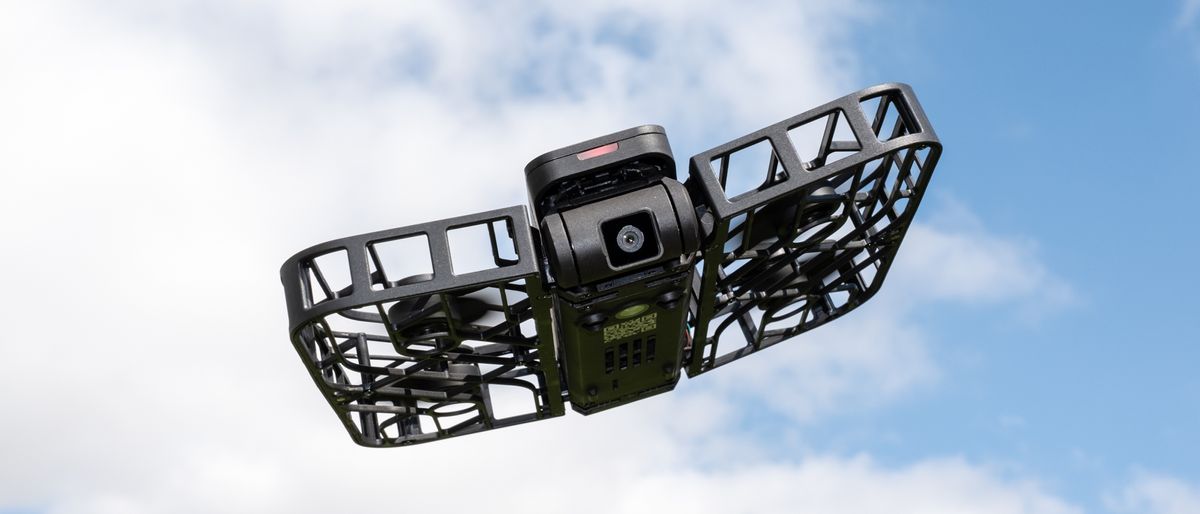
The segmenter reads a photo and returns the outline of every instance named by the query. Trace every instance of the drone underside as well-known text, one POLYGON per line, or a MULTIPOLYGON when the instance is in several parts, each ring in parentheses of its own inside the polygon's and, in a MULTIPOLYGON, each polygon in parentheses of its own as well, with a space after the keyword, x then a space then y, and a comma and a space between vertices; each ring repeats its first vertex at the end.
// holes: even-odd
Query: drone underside
POLYGON ((538 156, 525 170, 534 220, 519 206, 330 241, 296 254, 282 267, 292 341, 319 388, 357 444, 376 447, 414 444, 562 415, 567 404, 587 415, 673 389, 683 370, 691 378, 812 329, 851 311, 878 291, 917 208, 942 148, 909 86, 885 84, 857 92, 691 157, 688 178, 680 183, 663 128, 644 125, 538 156))

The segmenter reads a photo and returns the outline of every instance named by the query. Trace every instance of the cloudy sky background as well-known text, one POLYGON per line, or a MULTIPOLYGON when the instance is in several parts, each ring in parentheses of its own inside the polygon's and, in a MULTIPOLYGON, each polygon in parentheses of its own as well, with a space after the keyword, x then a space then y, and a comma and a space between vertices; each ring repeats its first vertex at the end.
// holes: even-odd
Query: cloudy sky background
POLYGON ((510 2, 127 2, 9 2, 0 16, 0 352, 0 513, 261 512, 346 512, 357 509, 639 512, 655 509, 695 512, 1200 513, 1200 393, 1194 228, 1195 136, 1200 108, 1200 3, 1190 0, 1135 6, 870 2, 615 2, 534 7, 510 2), (642 123, 666 125, 678 160, 862 87, 887 80, 912 83, 947 150, 884 292, 843 320, 718 372, 680 383, 678 391, 587 419, 576 415, 398 451, 360 449, 345 436, 288 344, 278 265, 296 250, 328 239, 526 202, 521 167, 543 151, 642 123))

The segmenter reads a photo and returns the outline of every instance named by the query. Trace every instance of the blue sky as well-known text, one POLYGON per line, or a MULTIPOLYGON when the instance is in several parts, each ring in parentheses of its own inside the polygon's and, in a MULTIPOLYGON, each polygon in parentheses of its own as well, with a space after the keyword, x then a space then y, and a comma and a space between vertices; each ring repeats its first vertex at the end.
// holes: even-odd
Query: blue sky
MULTIPOLYGON (((1118 483, 1134 469, 1144 467, 1193 478, 1199 476, 1200 380, 1193 367, 1200 359, 1196 291, 1200 275, 1188 261, 1198 248, 1190 215, 1198 180, 1193 140, 1200 113, 1200 73, 1195 46, 1196 20, 1177 21, 1183 7, 1173 3, 1100 3, 1088 4, 1016 2, 986 5, 926 1, 915 8, 887 7, 880 20, 860 43, 867 82, 903 75, 917 88, 947 148, 935 186, 968 206, 991 231, 1030 237, 1042 261, 1075 290, 1075 301, 1027 323, 1013 323, 1004 312, 940 305, 920 317, 937 332, 936 352, 946 361, 947 385, 902 407, 875 411, 847 422, 901 433, 904 445, 876 444, 876 453, 901 460, 929 452, 959 451, 983 459, 1007 461, 1058 481, 1067 495, 1084 498, 1099 485, 1118 483)), ((930 223, 938 223, 935 211, 922 213, 930 223)))
POLYGON ((478 507, 554 512, 639 512, 648 509, 715 512, 1200 513, 1199 340, 1191 197, 1200 187, 1192 139, 1200 112, 1200 4, 1194 0, 1148 4, 885 2, 586 2, 532 7, 508 2, 180 2, 45 2, 11 7, 0 22, 0 168, 7 200, 0 205, 0 287, 19 293, 0 298, 0 358, 14 363, 0 379, 0 448, 0 512, 330 512, 400 501, 417 509, 441 510, 470 483, 478 507), (322 240, 526 202, 520 169, 528 159, 550 149, 645 122, 665 125, 680 163, 692 154, 868 85, 892 81, 912 84, 946 148, 929 193, 881 295, 851 315, 782 346, 682 384, 672 393, 589 418, 576 415, 414 448, 384 451, 355 448, 323 403, 288 344, 277 266, 294 251, 322 240), (498 477, 538 484, 539 504, 498 477), (347 495, 328 484, 337 483, 379 494, 347 495))

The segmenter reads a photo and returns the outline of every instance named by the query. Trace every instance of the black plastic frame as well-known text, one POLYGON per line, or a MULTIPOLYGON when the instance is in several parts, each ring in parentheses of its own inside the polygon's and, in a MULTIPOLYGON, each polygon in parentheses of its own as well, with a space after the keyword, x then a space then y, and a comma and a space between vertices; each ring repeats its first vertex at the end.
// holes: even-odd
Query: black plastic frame
POLYGON ((688 187, 708 209, 704 225, 711 227, 700 270, 701 278, 694 283, 690 321, 693 333, 688 375, 695 376, 805 332, 852 311, 878 291, 926 188, 942 147, 909 85, 883 84, 856 92, 691 157, 688 187), (774 148, 760 187, 728 198, 723 181, 732 155, 767 140, 774 148), (813 202, 827 202, 835 211, 824 219, 804 220, 798 215, 783 237, 759 243, 749 237, 757 218, 769 212, 771 206, 794 204, 800 209, 813 202), (804 163, 794 147, 788 131, 821 118, 827 119, 817 159, 804 163), (835 140, 835 125, 843 115, 856 140, 835 140), (861 104, 880 98, 877 113, 864 113, 861 104), (824 157, 836 150, 850 154, 827 165, 824 157), (894 126, 884 126, 889 106, 898 113, 894 126), (818 194, 818 188, 837 184, 834 194, 818 194), (895 165, 897 174, 893 184, 882 185, 895 165))
MULTIPOLYGON (((595 412, 674 388, 681 363, 692 377, 804 333, 848 313, 872 297, 880 288, 924 194, 942 147, 910 87, 903 84, 883 84, 854 93, 691 157, 686 184, 675 182, 675 165, 663 128, 649 124, 545 153, 526 166, 527 186, 541 235, 533 229, 525 209, 519 206, 339 239, 308 248, 289 259, 281 268, 292 343, 319 389, 353 439, 362 446, 383 447, 420 443, 563 415, 568 396, 581 413, 595 412), (586 360, 573 358, 588 332, 603 329, 604 309, 617 309, 639 295, 649 298, 664 291, 672 296, 656 304, 673 312, 661 332, 674 334, 669 384, 587 408, 586 360), (650 193, 665 195, 660 213, 677 221, 681 247, 660 261, 617 264, 607 257, 602 225, 617 203, 622 214, 653 205, 650 193), (486 224, 493 268, 455 274, 451 231, 486 224), (765 143, 770 147, 762 166, 749 171, 751 189, 726 194, 733 162, 742 163, 765 143), (381 247, 399 248, 400 263, 407 263, 416 237, 425 242, 428 270, 393 270, 381 255, 381 247), (815 143, 797 152, 791 132, 802 126, 811 131, 825 121, 815 143), (607 265, 601 274, 579 272, 579 256, 607 265), (878 101, 874 111, 863 111, 869 101, 878 101), (542 195, 562 195, 543 203, 542 195), (587 218, 563 219, 572 212, 587 218), (593 157, 577 154, 599 149, 593 157)), ((625 356, 610 349, 598 369, 610 374, 625 356)), ((659 333, 657 352, 662 356, 667 338, 659 333)), ((636 364, 640 340, 631 354, 636 364)))
POLYGON ((562 415, 564 408, 549 316, 550 301, 540 279, 532 232, 524 208, 513 207, 350 237, 316 245, 293 256, 280 269, 287 299, 291 340, 311 376, 354 440, 363 446, 394 446, 424 442, 562 415), (495 221, 506 222, 517 259, 500 257, 496 232, 489 229, 497 268, 457 275, 453 274, 447 231, 495 221), (427 280, 411 283, 394 280, 385 283, 382 273, 370 271, 379 265, 372 244, 418 235, 428 237, 433 273, 427 280), (351 284, 340 290, 333 290, 316 262, 322 255, 346 251, 351 284), (528 390, 530 401, 524 414, 500 417, 492 399, 501 387, 528 390), (405 337, 396 326, 394 308, 400 300, 416 306, 405 320, 407 324, 426 322, 437 327, 432 336, 405 337), (452 304, 468 296, 496 321, 482 325, 454 320, 452 304), (337 324, 353 324, 354 330, 338 331, 337 324), (424 343, 435 340, 440 342, 432 348, 424 343))

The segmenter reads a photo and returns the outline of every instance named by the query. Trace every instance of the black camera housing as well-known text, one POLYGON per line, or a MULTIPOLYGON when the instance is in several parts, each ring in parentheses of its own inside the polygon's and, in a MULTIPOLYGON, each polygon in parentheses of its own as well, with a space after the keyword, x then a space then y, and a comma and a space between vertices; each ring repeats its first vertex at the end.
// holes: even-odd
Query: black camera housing
POLYGON ((526 168, 526 176, 548 262, 546 283, 558 288, 554 304, 570 401, 575 410, 590 413, 672 389, 678 380, 685 343, 686 302, 680 301, 691 287, 693 256, 701 244, 695 209, 683 185, 675 180, 675 165, 663 128, 648 124, 556 150, 534 159, 526 168))

